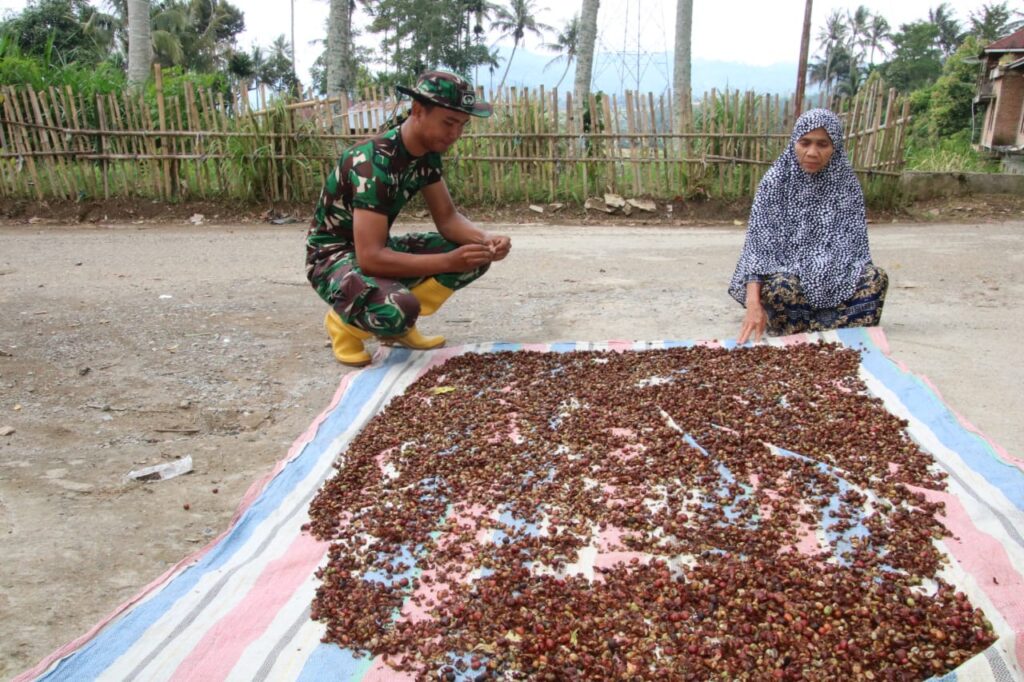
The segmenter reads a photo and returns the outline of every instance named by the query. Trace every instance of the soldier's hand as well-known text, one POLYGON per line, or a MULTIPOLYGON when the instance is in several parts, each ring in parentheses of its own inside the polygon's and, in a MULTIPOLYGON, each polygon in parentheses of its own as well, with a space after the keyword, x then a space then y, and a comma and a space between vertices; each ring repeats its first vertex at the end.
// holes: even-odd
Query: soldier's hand
POLYGON ((491 262, 493 258, 492 251, 486 244, 466 244, 449 253, 453 263, 452 271, 457 272, 468 272, 491 262))
POLYGON ((492 253, 492 260, 499 261, 505 258, 509 253, 511 246, 511 241, 508 236, 496 235, 489 239, 488 244, 492 253))

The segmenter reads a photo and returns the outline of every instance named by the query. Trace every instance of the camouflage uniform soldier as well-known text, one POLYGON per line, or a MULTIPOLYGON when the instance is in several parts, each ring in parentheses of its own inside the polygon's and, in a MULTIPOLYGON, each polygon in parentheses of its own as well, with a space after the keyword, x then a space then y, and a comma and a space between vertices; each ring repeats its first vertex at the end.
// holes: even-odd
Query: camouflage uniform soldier
POLYGON ((458 140, 471 116, 488 117, 492 106, 477 100, 472 84, 453 74, 433 70, 420 76, 414 88, 398 87, 399 91, 414 98, 408 117, 381 135, 348 148, 325 183, 307 239, 306 276, 321 297, 331 306, 324 321, 335 356, 343 365, 362 366, 371 362, 362 342, 373 334, 385 342, 421 350, 443 346, 443 336, 424 337, 415 327, 418 317, 433 314, 456 289, 462 288, 485 273, 491 262, 506 258, 511 246, 509 237, 489 234, 456 211, 442 176, 441 154, 458 140), (438 232, 391 236, 389 230, 406 202, 418 192, 422 192, 438 232))

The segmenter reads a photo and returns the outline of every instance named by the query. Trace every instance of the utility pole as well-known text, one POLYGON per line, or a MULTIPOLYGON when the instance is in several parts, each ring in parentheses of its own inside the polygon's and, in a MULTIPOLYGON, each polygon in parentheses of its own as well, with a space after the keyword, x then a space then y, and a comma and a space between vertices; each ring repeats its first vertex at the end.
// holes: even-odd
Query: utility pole
POLYGON ((293 76, 294 81, 298 83, 296 65, 295 31, 295 0, 291 0, 291 56, 293 76))
POLYGON ((802 35, 796 88, 794 116, 798 118, 802 110, 806 79, 811 25, 812 7, 812 0, 806 0, 802 35))

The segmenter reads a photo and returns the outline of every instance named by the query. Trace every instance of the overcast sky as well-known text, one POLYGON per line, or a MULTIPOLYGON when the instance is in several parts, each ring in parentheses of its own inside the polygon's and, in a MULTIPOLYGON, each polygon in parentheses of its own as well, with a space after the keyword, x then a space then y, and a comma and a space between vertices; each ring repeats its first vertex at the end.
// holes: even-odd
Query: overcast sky
MULTIPOLYGON (((805 0, 694 0, 692 54, 694 58, 738 62, 760 65, 797 62, 805 0)), ((674 33, 676 0, 601 0, 599 16, 599 50, 629 53, 670 51, 674 33)), ((239 36, 239 45, 247 50, 254 44, 268 45, 280 34, 291 40, 291 0, 229 0, 245 13, 246 31, 239 36)), ((861 4, 886 18, 894 29, 903 23, 927 18, 928 10, 940 3, 936 0, 867 0, 857 3, 828 0, 814 0, 812 21, 812 55, 816 46, 815 36, 827 16, 834 10, 849 11, 861 4)), ((324 39, 328 6, 326 0, 294 0, 297 69, 302 80, 308 84, 308 69, 323 48, 316 42, 324 39)), ((536 6, 542 8, 539 19, 560 28, 579 8, 581 2, 570 0, 533 0, 536 6)), ((970 13, 981 8, 984 0, 947 0, 956 18, 966 24, 970 13)), ((0 11, 23 9, 27 0, 0 0, 0 11)), ((529 36, 526 49, 538 49, 537 40, 529 36)), ((1020 10, 1024 5, 1020 0, 1010 0, 1009 7, 1020 10)), ((367 36, 361 40, 369 45, 367 36)))

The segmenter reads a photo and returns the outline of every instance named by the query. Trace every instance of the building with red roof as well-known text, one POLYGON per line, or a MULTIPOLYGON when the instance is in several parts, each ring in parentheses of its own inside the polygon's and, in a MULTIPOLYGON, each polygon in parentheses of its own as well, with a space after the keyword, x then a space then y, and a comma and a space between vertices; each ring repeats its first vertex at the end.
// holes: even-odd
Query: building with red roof
POLYGON ((1016 32, 986 46, 978 56, 983 66, 977 94, 974 99, 975 111, 984 106, 984 116, 979 143, 980 147, 1004 156, 1024 154, 1024 27, 1016 32))

